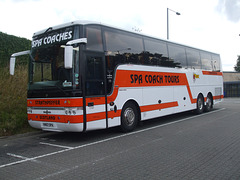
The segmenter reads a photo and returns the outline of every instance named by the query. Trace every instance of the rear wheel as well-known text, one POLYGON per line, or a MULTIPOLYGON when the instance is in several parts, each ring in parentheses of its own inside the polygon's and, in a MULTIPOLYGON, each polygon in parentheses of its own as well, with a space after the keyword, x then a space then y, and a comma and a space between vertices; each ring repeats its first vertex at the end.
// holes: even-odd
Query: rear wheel
POLYGON ((121 128, 123 132, 129 132, 135 129, 135 127, 136 127, 139 120, 139 114, 137 108, 135 104, 131 102, 129 102, 125 104, 122 110, 121 115, 121 128))
POLYGON ((211 94, 208 94, 207 96, 205 108, 205 111, 208 112, 213 108, 213 102, 211 94))
POLYGON ((199 114, 203 113, 204 107, 204 100, 202 95, 200 95, 202 94, 198 95, 197 102, 196 107, 197 105, 196 109, 196 113, 199 114))

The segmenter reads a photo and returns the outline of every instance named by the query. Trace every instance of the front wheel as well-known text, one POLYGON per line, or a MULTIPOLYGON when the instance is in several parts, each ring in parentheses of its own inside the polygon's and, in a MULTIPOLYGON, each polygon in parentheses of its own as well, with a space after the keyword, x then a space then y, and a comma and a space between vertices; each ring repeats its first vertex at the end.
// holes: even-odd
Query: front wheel
POLYGON ((131 102, 129 102, 125 104, 122 110, 121 115, 121 128, 123 132, 130 132, 135 129, 135 128, 137 125, 139 118, 139 114, 137 108, 135 104, 131 102))
POLYGON ((197 99, 196 109, 196 113, 199 114, 203 113, 204 107, 204 100, 202 95, 199 95, 197 99))

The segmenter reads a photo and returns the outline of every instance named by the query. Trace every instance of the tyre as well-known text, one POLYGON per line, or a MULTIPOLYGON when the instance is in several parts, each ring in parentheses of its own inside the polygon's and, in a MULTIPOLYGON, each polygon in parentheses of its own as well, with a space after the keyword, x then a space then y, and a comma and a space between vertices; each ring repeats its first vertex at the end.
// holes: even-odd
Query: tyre
POLYGON ((202 94, 198 95, 196 106, 196 110, 195 110, 197 114, 199 114, 203 113, 204 107, 204 100, 202 95, 200 95, 202 94))
POLYGON ((138 110, 135 104, 131 102, 127 102, 124 106, 121 113, 121 130, 124 132, 130 132, 134 130, 138 123, 139 119, 139 115, 138 110))
POLYGON ((206 101, 205 110, 207 112, 211 111, 211 110, 213 107, 213 102, 211 94, 208 94, 207 97, 206 101))

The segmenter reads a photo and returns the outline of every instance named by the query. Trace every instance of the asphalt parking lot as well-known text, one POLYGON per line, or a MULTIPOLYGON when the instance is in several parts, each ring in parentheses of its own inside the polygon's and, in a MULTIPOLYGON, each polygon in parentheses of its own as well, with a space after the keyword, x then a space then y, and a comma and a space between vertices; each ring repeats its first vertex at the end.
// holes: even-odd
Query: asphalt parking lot
POLYGON ((50 179, 118 179, 182 179, 240 179, 240 98, 226 98, 222 103, 215 105, 213 111, 199 115, 188 112, 164 117, 144 122, 133 132, 126 134, 119 132, 118 128, 114 128, 84 133, 64 133, 42 132, 20 135, 4 138, 0 138, 0 179, 32 179, 30 180, 50 179))

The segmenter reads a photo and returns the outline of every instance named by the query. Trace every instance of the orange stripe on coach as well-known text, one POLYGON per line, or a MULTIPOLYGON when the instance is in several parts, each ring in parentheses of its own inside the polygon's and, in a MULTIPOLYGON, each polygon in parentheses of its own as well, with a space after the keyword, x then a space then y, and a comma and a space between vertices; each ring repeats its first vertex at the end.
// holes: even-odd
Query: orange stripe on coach
POLYGON ((53 122, 62 123, 83 123, 83 115, 76 115, 72 116, 66 115, 53 115, 37 114, 28 114, 28 120, 39 121, 53 122))
POLYGON ((174 102, 165 103, 159 104, 150 105, 142 106, 140 107, 141 111, 142 112, 151 111, 160 109, 164 109, 178 106, 178 102, 176 101, 174 102))
POLYGON ((223 73, 222 72, 208 71, 202 71, 203 75, 212 75, 223 76, 223 73))
POLYGON ((192 104, 197 102, 197 99, 193 99, 193 98, 189 84, 185 73, 179 73, 159 72, 139 71, 119 70, 117 70, 115 85, 117 85, 120 87, 137 87, 156 86, 181 86, 185 85, 187 88, 188 93, 192 104))

